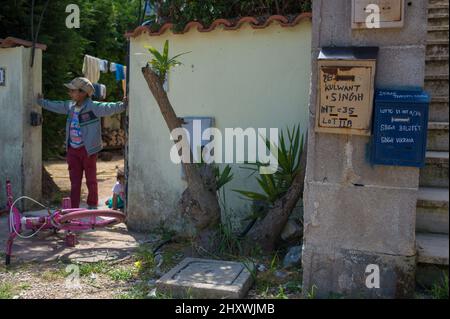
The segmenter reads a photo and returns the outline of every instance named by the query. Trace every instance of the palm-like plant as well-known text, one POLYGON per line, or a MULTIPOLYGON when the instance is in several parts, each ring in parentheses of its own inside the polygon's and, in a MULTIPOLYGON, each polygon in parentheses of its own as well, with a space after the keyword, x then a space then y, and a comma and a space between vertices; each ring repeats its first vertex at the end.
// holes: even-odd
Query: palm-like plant
POLYGON ((156 49, 152 46, 145 46, 153 56, 153 59, 149 61, 150 65, 151 65, 153 70, 158 76, 163 83, 166 78, 167 74, 171 68, 183 64, 177 60, 178 57, 191 52, 185 52, 177 55, 169 59, 169 42, 170 41, 166 40, 164 46, 163 52, 161 53, 156 49))

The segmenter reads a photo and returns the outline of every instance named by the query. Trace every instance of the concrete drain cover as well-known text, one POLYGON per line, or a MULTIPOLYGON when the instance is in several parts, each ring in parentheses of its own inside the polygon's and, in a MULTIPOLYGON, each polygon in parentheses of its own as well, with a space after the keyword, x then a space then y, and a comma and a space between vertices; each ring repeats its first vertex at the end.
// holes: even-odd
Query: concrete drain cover
POLYGON ((236 262, 200 259, 196 258, 186 258, 178 265, 171 270, 156 282, 157 289, 176 297, 186 297, 191 296, 195 298, 227 298, 232 299, 243 298, 247 293, 253 283, 253 279, 249 270, 254 265, 246 265, 236 262))

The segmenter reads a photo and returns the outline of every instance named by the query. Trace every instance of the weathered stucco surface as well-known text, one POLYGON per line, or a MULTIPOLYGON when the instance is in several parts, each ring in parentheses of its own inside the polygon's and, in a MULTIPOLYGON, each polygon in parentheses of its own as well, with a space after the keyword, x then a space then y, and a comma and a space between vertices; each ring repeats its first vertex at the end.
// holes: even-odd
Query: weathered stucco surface
POLYGON ((40 112, 40 108, 36 106, 34 102, 36 93, 41 92, 42 66, 42 53, 41 49, 36 49, 35 61, 33 71, 30 67, 31 49, 22 47, 0 49, 0 67, 6 68, 6 86, 0 86, 0 108, 1 112, 0 123, 0 206, 6 204, 5 183, 7 177, 11 180, 15 197, 25 195, 39 200, 41 196, 42 155, 41 150, 41 126, 34 127, 30 126, 30 113, 32 109, 40 112))
MULTIPOLYGON (((298 124, 306 131, 308 114, 307 110, 310 82, 311 22, 304 19, 298 26, 284 28, 274 24, 267 28, 256 30, 247 25, 236 31, 215 30, 203 34, 194 30, 182 35, 175 35, 170 32, 157 36, 142 35, 131 40, 130 85, 129 174, 128 203, 129 225, 134 228, 147 229, 157 226, 164 221, 169 227, 180 230, 186 228, 186 222, 179 214, 176 205, 186 185, 181 178, 181 166, 171 163, 169 155, 173 143, 169 138, 169 131, 156 103, 141 73, 141 69, 151 57, 143 46, 151 45, 161 50, 166 39, 170 42, 170 56, 190 50, 192 52, 180 58, 184 65, 176 68, 169 76, 169 97, 178 116, 194 116, 213 117, 217 128, 224 132, 224 128, 267 128, 276 127, 281 129, 298 124)), ((238 164, 233 164, 234 181, 226 186, 226 201, 231 214, 240 218, 247 216, 249 203, 238 196, 232 189, 258 190, 254 177, 248 178, 249 171, 240 169, 238 164)))

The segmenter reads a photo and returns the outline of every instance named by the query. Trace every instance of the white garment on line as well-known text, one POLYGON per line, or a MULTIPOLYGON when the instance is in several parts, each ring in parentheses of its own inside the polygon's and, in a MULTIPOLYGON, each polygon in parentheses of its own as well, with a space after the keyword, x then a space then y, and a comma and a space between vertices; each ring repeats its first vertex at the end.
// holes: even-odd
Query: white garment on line
POLYGON ((106 86, 103 84, 101 84, 100 87, 101 95, 101 97, 104 101, 106 98, 106 86))
POLYGON ((116 63, 111 63, 110 66, 110 70, 111 72, 115 72, 116 70, 116 63))
POLYGON ((100 59, 97 58, 92 56, 86 55, 85 54, 82 70, 82 72, 86 78, 90 80, 93 83, 97 83, 100 77, 100 59))
POLYGON ((108 66, 108 61, 103 59, 99 59, 100 71, 104 73, 107 73, 109 71, 108 66))

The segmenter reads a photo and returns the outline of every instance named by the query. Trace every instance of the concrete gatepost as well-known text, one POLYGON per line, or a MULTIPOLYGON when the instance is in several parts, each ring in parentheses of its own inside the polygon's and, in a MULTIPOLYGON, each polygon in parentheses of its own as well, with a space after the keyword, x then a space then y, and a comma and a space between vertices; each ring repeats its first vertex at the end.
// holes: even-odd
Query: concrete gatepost
MULTIPOLYGON (((21 45, 31 46, 31 42, 13 38, 7 38, 3 43, 6 47, 0 47, 0 66, 3 70, 5 82, 0 87, 0 206, 6 205, 6 196, 5 183, 6 179, 10 179, 12 184, 15 198, 25 195, 37 200, 41 200, 42 194, 42 127, 40 121, 41 109, 35 104, 36 96, 42 89, 42 49, 43 45, 39 44, 35 51, 34 66, 30 68, 32 49, 21 45), (35 115, 32 120, 32 111, 35 115)), ((27 201, 19 204, 20 209, 28 209, 32 203, 27 201)))
POLYGON ((337 294, 349 297, 382 298, 395 298, 410 297, 414 294, 416 253, 415 244, 415 231, 416 205, 419 177, 419 168, 391 166, 372 166, 368 159, 369 136, 322 133, 315 132, 318 79, 318 67, 317 58, 322 47, 379 46, 375 87, 423 87, 424 82, 427 23, 427 0, 406 1, 404 26, 400 28, 366 29, 352 29, 352 0, 313 0, 312 71, 307 167, 305 183, 304 204, 303 285, 305 294, 313 292, 317 297, 324 298, 337 294), (375 279, 379 269, 379 289, 375 279))

